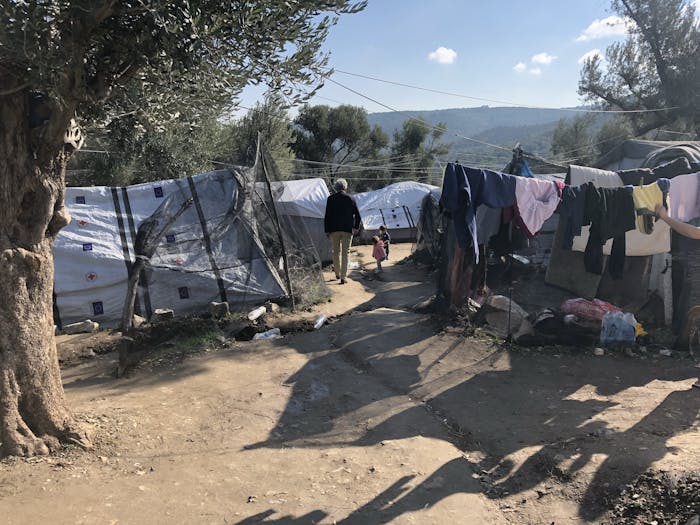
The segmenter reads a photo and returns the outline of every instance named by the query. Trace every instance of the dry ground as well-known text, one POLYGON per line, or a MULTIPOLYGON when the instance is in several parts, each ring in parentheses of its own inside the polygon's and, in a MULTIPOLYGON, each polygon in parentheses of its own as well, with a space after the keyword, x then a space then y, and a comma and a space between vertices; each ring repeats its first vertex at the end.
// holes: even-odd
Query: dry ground
MULTIPOLYGON (((649 468, 680 472, 700 470, 700 391, 689 388, 697 372, 683 356, 632 358, 621 355, 592 356, 589 348, 511 349, 481 334, 466 336, 462 326, 437 332, 434 320, 409 308, 434 292, 432 278, 411 264, 394 265, 411 247, 397 244, 382 277, 356 271, 344 287, 332 282, 333 301, 301 316, 312 320, 320 311, 336 317, 320 330, 288 334, 281 340, 265 342, 230 342, 212 333, 196 333, 163 346, 152 360, 125 379, 111 378, 116 356, 104 353, 64 368, 65 387, 71 406, 95 433, 96 449, 88 452, 69 449, 53 457, 0 462, 0 515, 3 523, 112 524, 143 523, 282 524, 465 523, 581 523, 606 521, 606 499, 649 468), (184 350, 205 350, 177 360, 167 358, 184 350)), ((89 347, 107 343, 110 336, 63 338, 62 353, 71 362, 89 347)), ((359 247, 360 261, 369 265, 370 246, 359 247)))

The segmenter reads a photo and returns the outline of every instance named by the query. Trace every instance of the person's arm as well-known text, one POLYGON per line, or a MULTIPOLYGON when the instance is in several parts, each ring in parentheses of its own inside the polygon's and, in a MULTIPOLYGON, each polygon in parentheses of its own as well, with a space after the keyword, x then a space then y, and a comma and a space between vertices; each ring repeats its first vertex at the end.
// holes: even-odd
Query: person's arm
POLYGON ((352 196, 351 198, 353 207, 354 223, 353 230, 353 235, 357 235, 358 231, 359 232, 361 220, 360 214, 355 200, 352 196))
POLYGON ((324 229, 327 236, 330 234, 330 214, 331 216, 330 204, 329 199, 327 199, 325 212, 324 219, 324 229))
POLYGON ((678 233, 686 237, 693 239, 700 240, 700 228, 677 220, 669 217, 666 208, 662 205, 657 205, 655 211, 658 217, 669 225, 674 230, 678 233))

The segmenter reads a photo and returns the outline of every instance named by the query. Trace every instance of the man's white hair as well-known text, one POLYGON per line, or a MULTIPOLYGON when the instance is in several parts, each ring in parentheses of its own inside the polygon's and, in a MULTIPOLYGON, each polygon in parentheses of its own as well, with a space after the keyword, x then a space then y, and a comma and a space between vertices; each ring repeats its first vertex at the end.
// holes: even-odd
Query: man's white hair
POLYGON ((348 186, 347 180, 343 178, 340 178, 335 181, 334 188, 337 191, 343 191, 347 190, 348 186))

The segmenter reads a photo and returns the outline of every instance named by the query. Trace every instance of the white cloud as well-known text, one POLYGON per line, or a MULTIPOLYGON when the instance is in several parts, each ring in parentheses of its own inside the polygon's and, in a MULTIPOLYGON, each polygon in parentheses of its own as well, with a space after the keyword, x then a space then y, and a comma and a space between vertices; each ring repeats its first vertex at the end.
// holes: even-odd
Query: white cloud
POLYGON ((518 62, 513 68, 518 74, 527 73, 536 76, 542 74, 542 69, 539 67, 534 67, 528 68, 527 64, 523 62, 518 62))
POLYGON ((577 62, 581 65, 587 60, 592 57, 597 56, 603 59, 603 58, 602 54, 600 50, 596 48, 591 50, 584 54, 579 58, 577 62))
POLYGON ((700 19, 700 0, 694 0, 695 14, 696 18, 700 19))
POLYGON ((457 58, 457 53, 452 49, 440 46, 442 47, 439 47, 428 55, 429 60, 437 62, 441 64, 450 64, 454 63, 457 58))
POLYGON ((580 36, 576 38, 576 41, 587 41, 597 39, 624 35, 628 33, 628 28, 633 22, 628 19, 613 15, 603 19, 596 19, 584 30, 580 36))
POLYGON ((544 52, 536 54, 532 57, 531 61, 537 64, 548 65, 552 63, 557 57, 544 52))

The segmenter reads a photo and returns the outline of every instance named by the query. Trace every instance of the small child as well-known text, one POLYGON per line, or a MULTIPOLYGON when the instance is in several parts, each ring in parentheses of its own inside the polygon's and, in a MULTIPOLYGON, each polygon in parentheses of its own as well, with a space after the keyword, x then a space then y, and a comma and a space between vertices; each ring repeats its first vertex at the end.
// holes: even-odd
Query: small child
POLYGON ((389 258, 389 247, 391 240, 391 238, 385 225, 381 225, 379 229, 379 237, 383 242, 386 255, 385 259, 388 260, 389 258))
POLYGON ((382 272, 381 262, 386 258, 386 253, 383 241, 377 236, 373 236, 373 247, 372 256, 376 259, 377 263, 377 271, 382 272))

